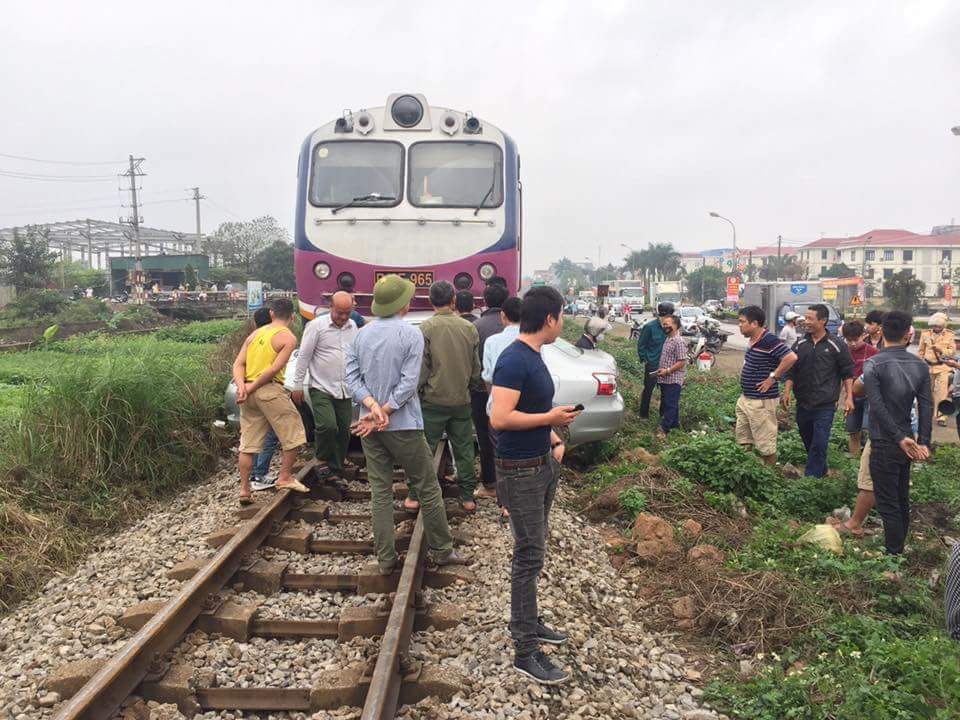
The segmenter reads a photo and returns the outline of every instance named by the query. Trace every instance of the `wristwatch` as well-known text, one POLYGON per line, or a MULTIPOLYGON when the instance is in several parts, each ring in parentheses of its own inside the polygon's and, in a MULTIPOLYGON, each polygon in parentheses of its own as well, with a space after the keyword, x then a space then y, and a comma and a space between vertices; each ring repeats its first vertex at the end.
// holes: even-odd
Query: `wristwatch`
POLYGON ((779 381, 779 378, 776 376, 775 371, 771 371, 769 374, 769 378, 779 381))

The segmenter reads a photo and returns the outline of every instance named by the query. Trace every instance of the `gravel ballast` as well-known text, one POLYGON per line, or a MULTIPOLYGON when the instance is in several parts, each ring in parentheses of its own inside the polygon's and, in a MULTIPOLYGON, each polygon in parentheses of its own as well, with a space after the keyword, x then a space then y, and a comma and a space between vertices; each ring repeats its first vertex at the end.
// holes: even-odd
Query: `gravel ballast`
MULTIPOLYGON (((551 518, 551 536, 540 586, 540 609, 547 623, 571 636, 566 646, 545 648, 555 662, 572 674, 568 684, 553 688, 540 687, 512 670, 512 646, 506 628, 509 617, 511 535, 489 500, 458 526, 469 542, 463 550, 472 560, 473 583, 425 590, 428 601, 455 604, 463 613, 463 623, 449 630, 418 632, 413 637, 412 655, 427 665, 438 664, 462 676, 463 688, 449 703, 430 698, 400 712, 403 718, 484 718, 490 720, 546 718, 659 718, 695 720, 723 718, 701 704, 702 691, 688 680, 688 664, 668 638, 644 629, 642 605, 634 590, 610 565, 600 535, 563 503, 563 488, 551 518)), ((165 571, 184 559, 212 554, 203 539, 217 529, 236 524, 236 466, 228 463, 209 481, 180 494, 124 532, 106 539, 72 575, 54 577, 37 597, 0 620, 0 720, 28 720, 51 717, 61 699, 44 688, 44 680, 63 662, 111 656, 131 634, 116 623, 127 608, 145 600, 167 600, 181 584, 165 577, 165 571)), ((376 645, 376 640, 358 638, 342 644, 329 640, 300 641, 255 639, 245 643, 193 633, 175 651, 221 685, 311 686, 323 671, 363 659, 376 645)), ((285 593, 263 599, 262 616, 335 620, 338 607, 373 604, 378 596, 358 597, 317 592, 285 593)), ((349 556, 303 556, 264 548, 263 557, 290 560, 294 572, 355 572, 371 560, 349 556)), ((125 716, 172 718, 180 716, 175 708, 130 698, 125 716)), ((358 718, 355 708, 315 714, 317 718, 358 718)), ((242 713, 210 713, 205 718, 240 718, 242 713)), ((348 534, 360 536, 362 528, 351 523, 348 534)), ((357 512, 364 504, 350 503, 349 512, 357 512)))

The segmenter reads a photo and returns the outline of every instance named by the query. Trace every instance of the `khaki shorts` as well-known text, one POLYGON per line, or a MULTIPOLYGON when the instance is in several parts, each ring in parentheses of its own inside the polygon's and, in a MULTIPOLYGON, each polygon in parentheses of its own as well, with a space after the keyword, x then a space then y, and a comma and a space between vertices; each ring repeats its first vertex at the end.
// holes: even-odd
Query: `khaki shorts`
POLYGON ((735 435, 737 443, 743 445, 753 445, 758 453, 762 456, 776 455, 778 430, 777 415, 778 400, 774 398, 764 399, 747 398, 741 395, 736 404, 736 424, 735 435))
POLYGON ((869 468, 871 445, 869 438, 863 447, 861 455, 857 479, 857 484, 858 490, 873 492, 874 488, 869 468))
POLYGON ((258 453, 262 451, 267 431, 272 427, 284 451, 298 448, 306 443, 306 437, 302 419, 287 391, 278 382, 271 382, 258 389, 240 405, 240 425, 241 435, 239 452, 244 453, 258 453))

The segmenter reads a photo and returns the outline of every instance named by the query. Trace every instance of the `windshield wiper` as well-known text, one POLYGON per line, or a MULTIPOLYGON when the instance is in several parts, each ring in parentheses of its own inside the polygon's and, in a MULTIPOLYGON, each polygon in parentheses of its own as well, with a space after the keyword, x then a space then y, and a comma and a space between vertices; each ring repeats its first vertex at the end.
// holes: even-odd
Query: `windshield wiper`
POLYGON ((351 201, 331 209, 331 213, 335 214, 341 210, 349 208, 354 206, 358 203, 368 201, 387 201, 391 202, 396 200, 396 198, 392 196, 384 196, 377 193, 369 193, 369 194, 353 198, 351 201))
POLYGON ((474 216, 478 215, 479 211, 487 200, 492 194, 496 185, 498 174, 498 168, 497 164, 494 164, 493 171, 493 179, 489 188, 474 211, 474 216))

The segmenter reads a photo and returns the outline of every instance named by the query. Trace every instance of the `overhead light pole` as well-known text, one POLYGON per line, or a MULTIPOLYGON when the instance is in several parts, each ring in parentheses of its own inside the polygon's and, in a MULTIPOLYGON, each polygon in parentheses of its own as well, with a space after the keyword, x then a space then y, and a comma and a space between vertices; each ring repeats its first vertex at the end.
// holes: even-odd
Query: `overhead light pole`
POLYGON ((733 235, 733 259, 734 273, 739 275, 739 267, 737 250, 736 231, 734 222, 728 218, 721 215, 714 211, 712 211, 708 214, 712 217, 726 221, 731 226, 733 235))

